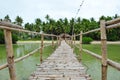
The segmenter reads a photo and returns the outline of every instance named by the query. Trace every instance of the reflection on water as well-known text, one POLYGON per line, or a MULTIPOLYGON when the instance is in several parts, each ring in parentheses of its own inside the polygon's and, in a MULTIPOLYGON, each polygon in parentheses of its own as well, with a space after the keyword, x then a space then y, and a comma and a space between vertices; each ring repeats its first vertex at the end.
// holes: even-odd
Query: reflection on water
POLYGON ((25 54, 24 50, 25 52, 24 47, 24 45, 18 45, 18 48, 16 50, 16 57, 19 57, 24 55, 25 54))
MULTIPOLYGON (((17 77, 18 80, 27 80, 28 76, 35 70, 36 66, 35 66, 38 62, 39 64, 39 52, 36 53, 36 54, 26 59, 25 59, 22 61, 15 64, 17 77)), ((40 46, 40 44, 34 43, 36 44, 31 43, 33 44, 27 44, 29 43, 25 44, 21 44, 13 45, 14 51, 14 53, 15 59, 25 55, 26 54, 34 50, 40 46)), ((5 45, 0 45, 0 65, 4 64, 5 62, 6 64, 6 56, 5 45)), ((9 80, 9 73, 7 68, 0 71, 0 80, 9 80)))

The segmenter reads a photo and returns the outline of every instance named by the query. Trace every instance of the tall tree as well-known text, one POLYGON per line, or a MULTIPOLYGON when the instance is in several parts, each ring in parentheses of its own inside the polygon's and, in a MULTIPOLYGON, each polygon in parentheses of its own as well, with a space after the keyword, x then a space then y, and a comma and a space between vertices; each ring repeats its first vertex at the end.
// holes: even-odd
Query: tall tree
POLYGON ((36 32, 40 32, 41 29, 42 31, 41 23, 42 25, 42 22, 40 18, 36 18, 38 19, 35 19, 35 28, 36 32))
POLYGON ((11 22, 11 20, 9 16, 10 15, 6 15, 4 18, 5 21, 7 21, 11 22))
POLYGON ((50 18, 51 17, 47 14, 45 17, 47 21, 48 22, 50 18))
POLYGON ((20 16, 17 16, 15 20, 15 24, 22 26, 23 20, 20 16))

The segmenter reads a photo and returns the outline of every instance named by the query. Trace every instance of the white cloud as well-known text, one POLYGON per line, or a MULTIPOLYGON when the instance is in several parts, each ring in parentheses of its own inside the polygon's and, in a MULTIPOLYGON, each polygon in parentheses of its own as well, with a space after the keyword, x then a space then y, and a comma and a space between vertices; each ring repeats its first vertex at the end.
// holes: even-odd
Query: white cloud
MULTIPOLYGON (((71 17, 75 17, 75 15, 82 1, 83 0, 2 0, 1 2, 2 4, 0 6, 0 18, 2 18, 6 15, 9 14, 12 19, 16 19, 14 18, 18 15, 22 17, 25 21, 26 22, 33 22, 35 18, 36 18, 40 17, 38 18, 44 19, 45 15, 48 14, 53 18, 55 19, 62 18, 66 17, 70 19, 71 17)), ((120 0, 85 0, 85 1, 77 17, 89 18, 93 17, 97 19, 102 15, 109 16, 113 16, 114 14, 118 14, 119 16, 120 10, 120 4, 119 6, 120 0)))

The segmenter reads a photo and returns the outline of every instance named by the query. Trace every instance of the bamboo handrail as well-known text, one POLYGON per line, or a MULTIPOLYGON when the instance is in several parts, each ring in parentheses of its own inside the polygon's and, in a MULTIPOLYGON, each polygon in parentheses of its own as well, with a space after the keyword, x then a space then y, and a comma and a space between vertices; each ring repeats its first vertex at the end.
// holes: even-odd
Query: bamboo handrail
MULTIPOLYGON (((29 33, 41 35, 41 33, 33 31, 26 30, 21 26, 8 22, 4 21, 0 21, 0 28, 3 29, 11 30, 16 31, 29 33)), ((42 35, 48 36, 52 36, 57 37, 57 35, 49 34, 42 33, 44 34, 42 35)))
POLYGON ((115 24, 111 25, 110 25, 106 27, 108 29, 120 27, 120 23, 115 24))
MULTIPOLYGON (((40 35, 41 35, 41 33, 32 31, 27 30, 23 29, 15 28, 3 26, 0 26, 1 29, 5 29, 10 30, 22 32, 35 34, 40 35)), ((43 35, 48 36, 52 36, 56 37, 58 35, 48 34, 43 33, 43 35)))
POLYGON ((5 26, 13 28, 22 29, 23 29, 23 27, 15 24, 13 24, 9 22, 4 21, 0 21, 0 26, 5 26))
POLYGON ((118 18, 117 18, 113 20, 108 21, 107 20, 106 25, 110 25, 115 24, 119 22, 120 22, 120 17, 118 18))

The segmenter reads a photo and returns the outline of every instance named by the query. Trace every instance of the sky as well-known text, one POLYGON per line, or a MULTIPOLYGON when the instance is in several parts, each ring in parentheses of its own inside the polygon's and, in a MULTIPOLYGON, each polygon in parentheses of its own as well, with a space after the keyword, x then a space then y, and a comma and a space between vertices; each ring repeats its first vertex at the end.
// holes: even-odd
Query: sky
MULTIPOLYGON (((75 17, 78 9, 79 9, 80 5, 82 2, 82 0, 0 0, 0 20, 2 17, 2 19, 8 14, 12 20, 13 21, 15 20, 16 16, 21 16, 23 18, 24 22, 24 23, 29 22, 31 23, 35 21, 36 18, 39 18, 43 20, 44 22, 46 14, 49 14, 50 17, 57 20, 57 19, 62 18, 66 18, 70 19, 75 17)), ((90 19, 92 17, 93 17, 97 20, 98 20, 100 16, 104 15, 105 16, 114 16, 116 14, 120 15, 120 0, 85 0, 84 3, 81 8, 77 16, 78 17, 90 19)))

